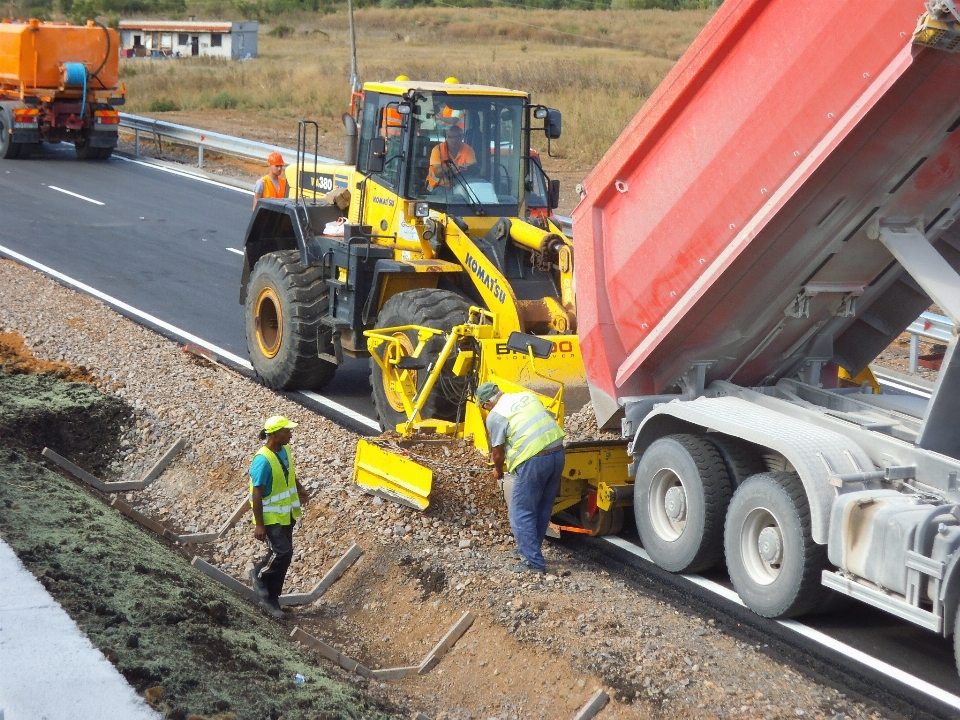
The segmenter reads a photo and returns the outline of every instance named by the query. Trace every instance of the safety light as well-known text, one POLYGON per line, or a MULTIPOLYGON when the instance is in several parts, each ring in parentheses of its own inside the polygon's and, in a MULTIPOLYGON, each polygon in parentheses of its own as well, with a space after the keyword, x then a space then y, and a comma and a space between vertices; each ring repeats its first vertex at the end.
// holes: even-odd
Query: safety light
POLYGON ((35 108, 15 108, 13 111, 13 121, 14 129, 18 129, 27 128, 31 129, 37 127, 39 120, 39 109, 35 108))
POLYGON ((114 110, 98 110, 94 112, 95 118, 95 122, 102 124, 119 124, 119 113, 114 110))
POLYGON ((419 218, 426 218, 429 214, 429 206, 427 202, 423 201, 412 201, 408 203, 407 214, 419 218))
POLYGON ((537 106, 534 110, 534 117, 538 119, 543 119, 547 117, 548 112, 548 108, 541 106, 537 106))

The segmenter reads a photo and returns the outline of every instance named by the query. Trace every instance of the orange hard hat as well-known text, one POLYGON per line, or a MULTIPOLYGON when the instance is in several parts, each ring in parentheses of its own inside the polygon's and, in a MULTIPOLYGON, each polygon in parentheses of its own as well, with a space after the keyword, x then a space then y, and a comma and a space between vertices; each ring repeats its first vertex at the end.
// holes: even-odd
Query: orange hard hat
POLYGON ((281 154, 278 152, 271 152, 267 158, 267 164, 270 165, 281 166, 285 166, 286 164, 283 159, 281 154))

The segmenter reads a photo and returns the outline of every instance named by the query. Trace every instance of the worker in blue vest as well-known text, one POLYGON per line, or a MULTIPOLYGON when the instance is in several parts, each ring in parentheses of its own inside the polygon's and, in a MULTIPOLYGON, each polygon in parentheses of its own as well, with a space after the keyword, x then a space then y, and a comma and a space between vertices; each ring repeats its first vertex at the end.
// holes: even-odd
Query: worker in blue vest
POLYGON ((267 441, 253 458, 250 469, 250 500, 253 512, 254 534, 256 540, 267 543, 268 553, 251 571, 252 584, 261 599, 264 609, 276 618, 282 617, 279 601, 286 573, 293 558, 292 532, 295 521, 301 517, 301 507, 307 504, 310 497, 297 478, 293 458, 289 445, 293 430, 298 424, 282 416, 274 416, 265 421, 259 439, 267 441))
POLYGON ((509 520, 517 546, 519 563, 510 567, 513 572, 541 574, 545 573, 545 562, 541 548, 548 527, 559 488, 565 461, 563 440, 564 432, 536 395, 530 392, 503 393, 495 383, 487 382, 479 386, 476 393, 477 403, 488 412, 486 424, 496 479, 502 480, 505 470, 515 475, 509 506, 509 520))

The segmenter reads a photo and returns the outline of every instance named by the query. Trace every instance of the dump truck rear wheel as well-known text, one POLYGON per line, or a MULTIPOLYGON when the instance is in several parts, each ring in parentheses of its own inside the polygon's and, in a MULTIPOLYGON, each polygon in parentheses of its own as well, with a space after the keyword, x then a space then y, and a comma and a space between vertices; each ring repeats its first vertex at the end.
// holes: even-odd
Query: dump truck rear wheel
POLYGON ((680 434, 659 438, 644 452, 637 469, 634 496, 634 507, 637 526, 643 546, 656 564, 670 572, 698 572, 714 566, 722 557, 723 524, 731 493, 731 485, 723 459, 712 443, 696 435, 680 434))
POLYGON ((703 436, 716 447, 722 458, 726 467, 731 484, 731 489, 734 490, 749 477, 762 472, 766 470, 763 460, 750 444, 739 439, 723 435, 708 435, 703 436))
MULTIPOLYGON (((376 328, 387 328, 408 325, 423 326, 446 331, 457 325, 465 323, 468 317, 470 303, 464 298, 450 291, 435 289, 417 289, 398 293, 385 303, 377 319, 376 328)), ((390 429, 407 420, 399 392, 391 387, 395 379, 393 370, 385 371, 371 358, 372 399, 376 407, 381 428, 390 429)), ((466 382, 444 372, 422 409, 421 418, 454 419, 459 402, 452 398, 466 382)), ((438 356, 444 342, 442 336, 429 340, 421 359, 428 365, 438 356)), ((406 353, 412 354, 418 343, 417 332, 407 331, 397 335, 406 353)), ((425 382, 428 373, 426 368, 413 371, 417 389, 425 382)))
POLYGON ((320 389, 332 380, 337 366, 319 358, 318 336, 322 328, 321 319, 328 307, 328 291, 322 280, 322 268, 301 265, 299 251, 293 250, 269 253, 261 257, 255 265, 249 282, 246 303, 246 333, 249 356, 257 377, 269 388, 282 390, 305 389, 320 389))
POLYGON ((83 137, 74 141, 75 150, 78 158, 82 160, 107 160, 112 154, 114 148, 106 147, 92 147, 88 138, 83 137))
POLYGON ((731 582, 746 606, 763 617, 782 618, 799 616, 823 607, 827 592, 821 583, 821 574, 827 562, 826 547, 816 544, 812 539, 809 507, 802 482, 796 473, 782 472, 766 472, 749 477, 735 492, 729 506, 724 535, 724 549, 731 582))

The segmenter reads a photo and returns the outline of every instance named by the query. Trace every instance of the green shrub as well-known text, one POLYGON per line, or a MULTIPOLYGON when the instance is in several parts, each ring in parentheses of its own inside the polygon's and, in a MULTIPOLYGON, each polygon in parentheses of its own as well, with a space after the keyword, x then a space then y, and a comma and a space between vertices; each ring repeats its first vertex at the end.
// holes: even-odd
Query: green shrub
POLYGON ((295 30, 293 27, 284 24, 280 24, 271 29, 267 34, 273 37, 284 38, 294 34, 295 30))
POLYGON ((151 101, 147 111, 154 112, 163 112, 178 111, 182 108, 174 101, 167 98, 158 98, 151 101))
POLYGON ((212 97, 209 103, 209 107, 220 109, 234 109, 238 106, 239 102, 238 98, 232 94, 224 91, 219 93, 212 97))

